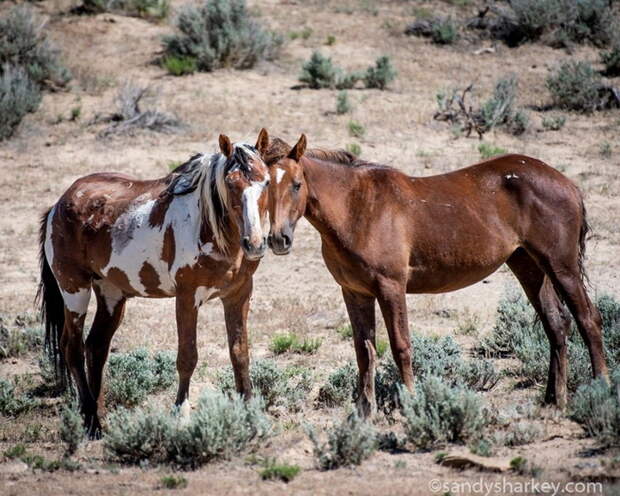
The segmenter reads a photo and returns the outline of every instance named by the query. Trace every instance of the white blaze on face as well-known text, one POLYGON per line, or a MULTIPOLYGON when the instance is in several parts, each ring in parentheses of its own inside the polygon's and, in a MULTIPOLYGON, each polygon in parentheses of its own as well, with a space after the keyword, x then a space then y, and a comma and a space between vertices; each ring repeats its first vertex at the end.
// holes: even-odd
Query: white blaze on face
POLYGON ((286 173, 286 171, 285 170, 281 168, 277 168, 276 173, 276 183, 279 184, 286 173))
POLYGON ((258 245, 262 243, 263 236, 262 221, 260 215, 258 203, 261 196, 267 183, 267 179, 260 181, 253 181, 250 186, 246 187, 242 194, 243 216, 244 225, 243 232, 244 236, 249 237, 251 243, 258 245))

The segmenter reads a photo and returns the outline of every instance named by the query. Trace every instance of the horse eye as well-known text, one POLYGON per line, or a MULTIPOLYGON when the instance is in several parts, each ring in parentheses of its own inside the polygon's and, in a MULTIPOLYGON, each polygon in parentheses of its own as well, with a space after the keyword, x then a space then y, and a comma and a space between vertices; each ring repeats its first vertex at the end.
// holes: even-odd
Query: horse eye
POLYGON ((268 187, 270 184, 270 180, 267 180, 265 183, 265 187, 268 187))
POLYGON ((294 181, 293 186, 294 191, 299 191, 301 188, 301 182, 295 182, 294 181))

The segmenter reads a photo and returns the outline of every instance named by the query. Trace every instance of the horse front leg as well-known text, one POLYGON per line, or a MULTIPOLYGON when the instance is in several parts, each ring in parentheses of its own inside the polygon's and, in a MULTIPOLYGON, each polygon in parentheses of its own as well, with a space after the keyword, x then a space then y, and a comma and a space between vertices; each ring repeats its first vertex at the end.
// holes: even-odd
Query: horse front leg
POLYGON ((352 328, 357 361, 359 373, 357 406, 360 416, 367 418, 371 417, 377 410, 375 392, 375 364, 376 358, 375 329, 376 325, 375 318, 375 298, 351 291, 343 287, 342 292, 352 328))
POLYGON ((179 377, 179 382, 175 406, 181 409, 181 413, 184 417, 188 417, 190 412, 189 395, 189 388, 191 377, 195 369, 198 357, 196 339, 196 332, 198 308, 194 292, 177 294, 176 301, 176 315, 178 339, 178 350, 176 364, 179 377))
POLYGON ((249 358, 247 328, 247 317, 249 309, 249 304, 253 286, 251 277, 242 286, 236 293, 227 297, 222 299, 225 314, 225 318, 230 356, 234 373, 236 386, 237 391, 246 399, 250 398, 252 394, 252 387, 249 372, 249 358))
POLYGON ((393 358, 399 370, 403 384, 411 392, 413 392, 414 386, 414 378, 412 369, 411 354, 411 345, 408 321, 405 288, 400 284, 394 281, 389 280, 381 282, 377 297, 385 322, 389 338, 393 358))

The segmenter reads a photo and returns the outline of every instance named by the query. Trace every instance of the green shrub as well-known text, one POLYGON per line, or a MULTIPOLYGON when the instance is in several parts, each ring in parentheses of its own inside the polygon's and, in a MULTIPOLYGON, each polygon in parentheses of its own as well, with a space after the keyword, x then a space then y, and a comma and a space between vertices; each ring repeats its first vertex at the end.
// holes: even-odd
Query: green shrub
MULTIPOLYGON (((477 359, 464 360, 459 346, 451 336, 440 337, 436 336, 427 337, 412 333, 411 341, 412 351, 412 366, 416 380, 431 377, 438 377, 451 386, 474 389, 480 391, 492 389, 499 382, 500 375, 490 361, 477 359)), ((375 386, 378 409, 389 417, 399 405, 399 390, 401 382, 400 374, 393 360, 386 360, 378 365, 375 380, 375 386)))
MULTIPOLYGON (((59 62, 59 52, 47 39, 44 29, 45 24, 33 14, 32 9, 23 3, 11 8, 6 15, 0 18, 0 67, 3 74, 9 66, 13 68, 20 67, 26 72, 28 78, 38 85, 50 80, 57 85, 64 85, 71 77, 69 71, 59 62)), ((23 76, 22 81, 27 80, 23 76)))
POLYGON ((206 0, 197 5, 187 4, 181 9, 174 24, 180 33, 164 36, 163 41, 165 56, 183 58, 191 57, 195 59, 197 69, 201 71, 210 71, 223 67, 232 67, 238 69, 252 68, 261 59, 274 59, 282 43, 282 38, 264 29, 250 14, 246 6, 245 0, 206 0))
POLYGON ((77 402, 73 401, 65 404, 61 412, 61 416, 59 433, 62 441, 66 444, 65 451, 65 455, 69 456, 74 454, 84 438, 86 433, 82 417, 79 411, 79 406, 77 402))
POLYGON ((176 56, 168 56, 162 59, 162 66, 171 74, 175 76, 182 76, 188 74, 193 74, 197 69, 196 57, 186 56, 176 56))
POLYGON ((352 109, 352 107, 348 97, 348 94, 346 90, 342 90, 337 94, 336 110, 337 114, 342 114, 349 113, 352 109))
POLYGON ((107 395, 109 400, 114 403, 126 406, 134 406, 144 401, 149 394, 169 387, 175 382, 176 376, 175 358, 172 353, 159 351, 151 358, 147 350, 141 348, 125 353, 117 353, 110 356, 107 372, 108 380, 108 388, 107 395))
POLYGON ((499 78, 495 84, 492 96, 476 108, 465 101, 468 93, 472 90, 473 84, 462 91, 454 89, 437 93, 436 98, 438 110, 434 115, 434 119, 448 122, 458 129, 458 133, 465 132, 468 137, 475 130, 481 139, 483 134, 496 127, 503 127, 516 136, 526 131, 529 121, 529 117, 523 109, 519 109, 515 107, 517 96, 518 82, 515 75, 499 78))
POLYGON ((488 159, 500 155, 507 153, 507 150, 492 144, 482 143, 478 145, 478 150, 482 159, 488 159))
POLYGON ((168 16, 170 9, 170 5, 169 0, 90 0, 96 3, 100 11, 109 11, 118 13, 124 15, 132 16, 150 19, 163 19, 168 16))
POLYGON ((498 126, 506 126, 513 135, 520 135, 527 129, 529 118, 523 109, 517 110, 515 107, 518 84, 516 76, 509 76, 498 80, 495 85, 492 97, 483 104, 480 110, 480 116, 484 127, 487 131, 498 126))
POLYGON ((599 154, 604 158, 610 158, 612 155, 612 148, 611 144, 607 141, 603 141, 599 146, 599 154))
MULTIPOLYGON (((459 386, 481 391, 490 389, 496 385, 500 376, 490 361, 477 359, 464 360, 459 346, 451 336, 441 337, 434 336, 428 337, 412 333, 412 366, 416 380, 434 376, 438 376, 451 386, 459 386)), ((353 363, 349 363, 338 369, 329 376, 326 383, 320 388, 317 400, 318 404, 330 407, 342 405, 354 397, 357 391, 357 369, 353 363)), ((378 363, 375 378, 375 390, 378 409, 389 417, 398 406, 398 392, 401 381, 400 374, 393 360, 388 358, 378 363)))
POLYGON ((377 449, 377 436, 373 427, 358 417, 356 413, 352 413, 339 424, 332 427, 327 433, 327 443, 321 443, 314 428, 309 425, 306 430, 314 446, 314 454, 316 459, 317 467, 321 470, 335 469, 344 466, 359 465, 377 449))
POLYGON ((25 395, 18 395, 15 390, 15 386, 6 380, 4 379, 0 379, 0 414, 7 417, 13 417, 30 410, 38 406, 40 402, 25 395))
POLYGON ((314 354, 322 344, 322 338, 305 338, 301 340, 294 333, 287 333, 283 334, 275 335, 272 339, 270 350, 276 354, 282 354, 289 351, 301 354, 314 354))
POLYGON ((600 76, 588 63, 579 61, 568 61, 561 64, 559 68, 547 78, 546 85, 551 94, 554 105, 560 109, 571 110, 588 113, 605 108, 611 103, 610 98, 606 93, 600 76))
POLYGON ((289 351, 296 342, 298 338, 293 334, 288 333, 284 334, 274 335, 271 341, 270 348, 271 351, 276 354, 281 354, 289 351))
POLYGON ((384 357, 384 356, 387 351, 389 343, 385 340, 379 338, 376 342, 376 353, 378 358, 380 359, 384 357))
POLYGON ((605 67, 604 74, 609 77, 615 77, 620 76, 620 33, 616 33, 612 41, 608 50, 600 52, 601 61, 605 67))
POLYGON ((435 43, 442 45, 452 44, 458 40, 459 36, 458 27, 451 17, 444 18, 440 17, 430 17, 430 13, 422 12, 425 15, 419 16, 418 20, 408 26, 405 30, 405 34, 429 38, 435 43))
POLYGON ((611 384, 607 384, 604 379, 598 379, 589 384, 580 386, 571 402, 570 411, 571 418, 580 424, 589 436, 595 437, 605 444, 618 444, 620 440, 620 400, 618 393, 620 386, 620 371, 616 370, 611 375, 611 384))
POLYGON ((447 443, 463 443, 479 437, 483 428, 487 425, 488 419, 479 396, 471 392, 458 387, 451 387, 436 377, 431 376, 419 380, 416 387, 416 393, 413 395, 404 390, 400 391, 401 410, 405 420, 405 430, 408 440, 419 448, 427 449, 447 443))
POLYGON ((336 328, 336 332, 340 335, 342 339, 348 339, 353 337, 353 331, 352 327, 350 323, 345 323, 336 328))
POLYGON ((513 423, 511 423, 509 431, 504 434, 502 441, 505 446, 520 446, 532 443, 542 435, 542 430, 539 425, 526 421, 521 420, 513 423))
MULTIPOLYGON (((281 370, 273 360, 255 360, 250 367, 250 376, 254 393, 259 395, 264 400, 266 408, 284 407, 297 412, 301 407, 312 387, 312 379, 308 370, 304 368, 291 367, 281 370)), ((235 382, 232 368, 228 367, 218 374, 216 381, 219 388, 224 393, 231 394, 235 393, 235 382)))
POLYGON ((348 127, 349 133, 350 135, 357 138, 361 138, 365 135, 366 131, 363 125, 356 121, 352 120, 348 122, 348 127))
POLYGON ((15 325, 11 325, 0 316, 0 359, 21 356, 28 352, 42 348, 44 339, 43 330, 39 325, 32 325, 36 322, 21 322, 18 315, 15 325))
POLYGON ((377 88, 383 91, 387 86, 387 85, 395 79, 398 74, 392 65, 389 56, 382 56, 377 59, 374 67, 369 67, 364 75, 364 83, 367 88, 377 88))
POLYGON ((362 76, 356 72, 347 73, 341 68, 334 65, 331 58, 323 56, 320 52, 315 51, 309 60, 303 64, 301 73, 299 77, 299 81, 305 83, 312 89, 332 88, 341 89, 349 89, 353 87, 362 76))
POLYGON ((359 157, 361 154, 361 147, 359 144, 355 143, 350 143, 345 146, 345 150, 350 153, 356 157, 359 157))
POLYGON ((264 468, 260 471, 260 475, 263 480, 280 480, 287 483, 293 480, 298 475, 301 470, 298 465, 291 465, 284 463, 280 463, 273 459, 268 459, 264 468))
POLYGON ((329 407, 341 406, 351 400, 357 387, 358 381, 358 372, 356 367, 351 361, 344 366, 331 373, 326 382, 319 390, 317 401, 318 405, 329 407))
POLYGON ((510 5, 513 16, 505 16, 499 23, 500 28, 495 31, 511 45, 517 45, 525 41, 538 39, 545 34, 551 34, 547 41, 556 46, 565 46, 570 42, 578 42, 591 41, 599 45, 608 43, 613 32, 614 17, 608 0, 511 0, 510 5))
POLYGON ((110 414, 104 442, 104 447, 109 457, 120 462, 134 464, 142 463, 146 461, 152 463, 170 463, 181 467, 194 468, 217 459, 227 459, 255 446, 270 435, 272 425, 264 413, 262 401, 257 398, 246 402, 239 396, 230 397, 221 393, 213 392, 204 392, 199 400, 197 406, 189 420, 184 422, 173 415, 154 409, 136 409, 132 411, 121 408, 110 414))
POLYGON ((493 446, 491 442, 486 439, 482 438, 475 441, 470 447, 470 451, 474 454, 485 457, 489 457, 493 456, 493 446))
POLYGON ((188 481, 184 476, 180 475, 169 475, 163 476, 160 480, 161 486, 166 489, 182 489, 188 487, 188 481))
POLYGON ((0 77, 0 141, 7 138, 11 137, 19 123, 27 113, 35 112, 40 104, 41 96, 37 84, 32 81, 25 70, 19 66, 3 65, 0 77))
MULTIPOLYGON (((490 335, 486 336, 476 348, 477 352, 488 357, 515 357, 520 361, 513 373, 524 378, 528 384, 544 384, 547 380, 549 360, 549 344, 545 333, 532 308, 520 292, 512 290, 500 300, 496 321, 490 335)), ((603 319, 603 336, 608 364, 612 369, 620 361, 620 304, 611 296, 602 296, 595 301, 603 319)), ((569 368, 567 381, 569 391, 574 391, 591 378, 590 360, 588 352, 578 332, 574 329, 569 336, 568 345, 569 368)))
POLYGON ((439 19, 433 23, 431 38, 434 43, 442 45, 453 44, 458 40, 458 29, 452 18, 448 17, 449 18, 439 19))
POLYGON ((543 118, 542 124, 544 129, 551 131, 557 131, 563 128, 566 122, 566 117, 562 115, 557 115, 543 118))

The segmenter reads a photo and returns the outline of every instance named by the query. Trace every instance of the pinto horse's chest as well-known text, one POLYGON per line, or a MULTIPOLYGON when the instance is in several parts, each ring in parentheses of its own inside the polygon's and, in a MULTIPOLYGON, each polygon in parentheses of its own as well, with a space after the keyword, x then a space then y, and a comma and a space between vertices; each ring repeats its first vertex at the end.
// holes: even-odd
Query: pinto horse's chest
POLYGON ((153 222, 155 208, 161 207, 156 200, 148 200, 134 205, 118 217, 110 229, 111 246, 109 262, 99 270, 102 276, 110 279, 126 293, 138 296, 156 297, 175 296, 181 284, 201 284, 210 279, 208 264, 200 262, 211 259, 220 270, 228 271, 226 260, 215 248, 212 241, 202 242, 200 238, 201 214, 196 200, 189 195, 174 198, 167 207, 162 221, 153 222))

